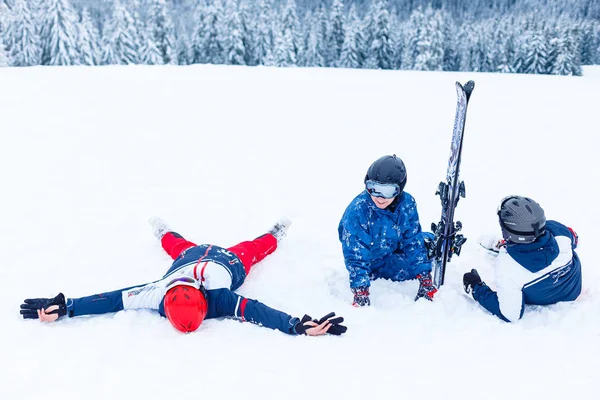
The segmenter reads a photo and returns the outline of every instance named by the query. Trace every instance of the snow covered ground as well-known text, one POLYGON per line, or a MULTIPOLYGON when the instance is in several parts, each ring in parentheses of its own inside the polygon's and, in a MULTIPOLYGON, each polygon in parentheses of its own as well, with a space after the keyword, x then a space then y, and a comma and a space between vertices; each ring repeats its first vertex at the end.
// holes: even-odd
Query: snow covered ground
POLYGON ((0 69, 0 245, 0 313, 2 321, 0 348, 0 399, 63 399, 189 398, 442 399, 598 399, 597 383, 600 378, 600 271, 593 252, 598 240, 598 116, 600 100, 600 69, 589 67, 582 78, 568 77, 390 71, 246 68, 206 66, 172 67, 124 67, 0 69), (155 213, 192 241, 228 246, 263 233, 282 214, 295 221, 281 249, 256 267, 239 292, 297 316, 307 313, 317 317, 333 310, 347 318, 348 333, 342 337, 294 337, 234 320, 208 320, 192 335, 180 335, 162 317, 147 311, 68 319, 52 325, 22 320, 17 310, 24 297, 55 296, 60 290, 72 298, 154 280, 166 271, 171 262, 151 233, 146 220, 155 213), (468 195, 456 210, 469 240, 450 266, 446 284, 433 302, 413 302, 417 283, 373 282, 371 309, 353 309, 336 227, 347 204, 360 191, 367 166, 382 154, 397 153, 409 168, 407 189, 417 200, 424 229, 439 219, 440 205, 434 191, 445 174, 455 107, 454 81, 476 80, 466 128, 462 169, 468 195), (462 293, 461 274, 475 266, 489 284, 493 284, 493 259, 478 249, 477 236, 498 231, 495 213, 498 201, 507 194, 526 194, 541 203, 549 217, 574 227, 580 235, 579 254, 584 268, 584 292, 575 303, 528 309, 521 322, 506 325, 462 293))

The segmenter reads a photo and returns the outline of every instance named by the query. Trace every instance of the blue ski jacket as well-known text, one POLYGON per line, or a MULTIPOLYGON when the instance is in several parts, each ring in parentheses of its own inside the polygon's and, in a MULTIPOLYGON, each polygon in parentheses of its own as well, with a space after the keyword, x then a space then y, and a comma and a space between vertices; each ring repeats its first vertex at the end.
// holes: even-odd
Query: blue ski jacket
POLYGON ((548 305, 563 301, 573 301, 581 294, 582 282, 581 264, 577 254, 574 250, 577 246, 577 241, 571 230, 558 222, 548 220, 546 224, 546 233, 531 244, 510 244, 499 253, 496 263, 496 292, 483 283, 475 286, 473 290, 473 297, 487 310, 501 319, 508 322, 519 320, 523 316, 525 304, 538 305, 548 305))
POLYGON ((345 264, 349 274, 351 288, 364 287, 369 287, 371 278, 384 278, 399 281, 416 278, 417 275, 431 271, 431 263, 428 258, 415 201, 411 195, 405 192, 398 196, 394 202, 385 209, 379 209, 372 200, 369 194, 366 190, 353 199, 345 211, 338 226, 338 235, 341 242, 345 264))

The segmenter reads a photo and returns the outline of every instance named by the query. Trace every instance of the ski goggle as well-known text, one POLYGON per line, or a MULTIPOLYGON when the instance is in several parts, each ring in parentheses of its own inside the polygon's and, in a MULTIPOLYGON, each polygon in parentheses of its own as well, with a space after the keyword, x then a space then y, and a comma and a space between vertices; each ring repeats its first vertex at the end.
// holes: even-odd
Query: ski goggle
POLYGON ((201 286, 200 282, 195 279, 191 277, 182 276, 172 280, 168 283, 166 287, 166 291, 167 291, 176 286, 183 285, 192 287, 196 289, 200 290, 201 286))
POLYGON ((391 199, 400 194, 400 189, 399 185, 390 183, 383 183, 371 180, 367 180, 365 183, 367 192, 374 197, 378 197, 387 199, 391 199))

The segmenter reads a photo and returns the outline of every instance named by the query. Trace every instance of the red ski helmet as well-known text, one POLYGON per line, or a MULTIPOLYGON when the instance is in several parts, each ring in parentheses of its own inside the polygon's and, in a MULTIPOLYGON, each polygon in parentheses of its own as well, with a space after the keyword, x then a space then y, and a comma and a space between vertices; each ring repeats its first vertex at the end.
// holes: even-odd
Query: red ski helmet
POLYGON ((206 316, 208 307, 207 302, 206 290, 200 282, 190 277, 179 277, 168 283, 164 301, 164 310, 167 317, 171 324, 178 330, 185 333, 193 332, 198 328, 206 316))

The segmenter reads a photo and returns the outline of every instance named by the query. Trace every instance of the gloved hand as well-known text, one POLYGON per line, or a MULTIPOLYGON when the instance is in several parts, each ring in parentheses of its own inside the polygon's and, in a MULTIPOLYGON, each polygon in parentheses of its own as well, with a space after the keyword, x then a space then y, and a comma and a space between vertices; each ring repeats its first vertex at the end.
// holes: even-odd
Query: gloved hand
POLYGON ((472 269, 470 273, 465 273, 463 277, 463 283, 464 289, 467 294, 472 293, 473 288, 477 285, 482 283, 482 281, 476 269, 472 269))
POLYGON ((347 331, 347 327, 343 325, 339 325, 344 321, 344 317, 335 317, 335 312, 331 312, 323 317, 319 320, 312 320, 319 325, 326 321, 328 321, 331 325, 327 332, 334 335, 341 335, 347 331))
POLYGON ((306 315, 298 322, 294 328, 294 332, 300 335, 302 334, 312 336, 319 336, 328 333, 335 335, 340 335, 347 331, 347 327, 340 325, 345 319, 342 317, 334 318, 336 314, 332 312, 323 317, 319 320, 313 319, 308 315, 306 315))
POLYGON ((488 235, 483 235, 478 238, 478 242, 480 245, 482 247, 493 255, 497 255, 503 247, 506 247, 506 240, 500 236, 487 234, 488 235))
POLYGON ((40 311, 42 316, 42 320, 49 322, 53 321, 65 315, 67 311, 65 298, 63 293, 59 293, 55 298, 41 298, 25 299, 23 304, 19 307, 21 308, 20 313, 24 319, 39 319, 38 311, 40 311))
POLYGON ((416 294, 415 301, 421 298, 425 298, 430 301, 432 301, 434 296, 437 291, 437 289, 433 286, 431 274, 430 272, 422 274, 416 276, 418 280, 419 280, 420 284, 417 295, 416 294))
POLYGON ((354 299, 353 304, 354 307, 363 307, 370 306, 370 301, 369 294, 370 296, 369 288, 367 287, 356 287, 358 288, 353 288, 351 289, 354 295, 354 299))

